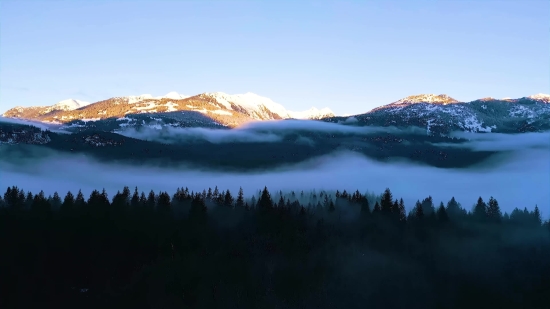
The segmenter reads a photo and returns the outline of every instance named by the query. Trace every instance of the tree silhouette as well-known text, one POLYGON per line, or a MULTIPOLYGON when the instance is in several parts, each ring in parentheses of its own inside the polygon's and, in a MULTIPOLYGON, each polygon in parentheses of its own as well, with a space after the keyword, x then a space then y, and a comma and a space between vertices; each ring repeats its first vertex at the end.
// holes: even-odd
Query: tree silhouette
POLYGON ((243 208, 245 203, 244 198, 244 193, 242 187, 240 187, 239 190, 236 202, 236 207, 242 208, 242 206, 243 208))
POLYGON ((502 214, 500 208, 496 199, 495 199, 491 196, 489 200, 489 201, 487 209, 487 216, 489 220, 496 223, 500 223, 502 220, 502 214))
POLYGON ((487 217, 487 206, 486 204, 480 196, 475 206, 474 207, 473 214, 475 218, 479 221, 484 221, 487 217))
POLYGON ((447 211, 443 203, 444 202, 441 202, 438 208, 437 213, 437 217, 440 222, 445 222, 449 221, 449 217, 447 213, 447 211))

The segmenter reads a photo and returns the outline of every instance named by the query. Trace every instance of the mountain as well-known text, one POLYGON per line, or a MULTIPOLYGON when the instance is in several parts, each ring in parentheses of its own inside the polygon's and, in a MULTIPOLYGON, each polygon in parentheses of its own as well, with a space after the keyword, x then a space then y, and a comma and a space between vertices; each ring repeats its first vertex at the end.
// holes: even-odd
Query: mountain
POLYGON ((484 98, 468 102, 461 102, 446 95, 422 94, 407 97, 387 105, 376 108, 366 113, 348 117, 331 117, 323 119, 324 121, 363 126, 389 126, 404 127, 415 126, 425 128, 428 134, 447 134, 452 131, 515 133, 541 131, 550 129, 550 95, 539 94, 517 99, 504 99, 484 98))
MULTIPOLYGON (((52 106, 23 108, 19 107, 13 108, 4 113, 4 117, 18 118, 64 124, 74 127, 88 126, 89 121, 107 121, 115 127, 129 126, 132 119, 145 121, 152 119, 146 115, 155 114, 154 119, 167 119, 173 124, 178 126, 235 127, 251 121, 260 120, 274 120, 294 118, 299 119, 318 119, 335 116, 329 108, 319 110, 315 108, 300 112, 288 111, 281 105, 267 98, 251 93, 231 95, 222 92, 206 93, 193 96, 182 95, 175 92, 170 92, 164 96, 156 97, 146 94, 136 96, 116 97, 90 104, 81 101, 71 100, 62 101, 52 106)), ((96 126, 101 124, 91 124, 96 126)))
POLYGON ((50 106, 45 106, 25 107, 17 106, 9 110, 2 115, 5 117, 19 118, 31 120, 36 120, 49 113, 56 111, 71 111, 83 107, 90 105, 92 103, 88 102, 74 99, 67 99, 50 106))
POLYGON ((314 108, 301 112, 289 111, 283 106, 265 97, 250 93, 232 95, 221 92, 204 93, 193 96, 182 95, 175 92, 171 92, 163 96, 157 97, 147 94, 135 96, 115 97, 91 104, 75 100, 66 100, 51 106, 26 108, 18 107, 9 110, 3 116, 8 117, 62 124, 69 130, 76 131, 96 130, 113 132, 124 128, 148 126, 159 129, 165 126, 183 127, 232 128, 251 121, 294 119, 310 119, 356 126, 386 126, 407 127, 414 126, 425 128, 427 134, 446 134, 453 131, 514 133, 550 130, 550 94, 537 94, 517 99, 504 98, 498 99, 489 97, 467 102, 462 102, 444 94, 420 94, 407 97, 358 115, 342 117, 335 116, 329 108, 320 109, 314 108))

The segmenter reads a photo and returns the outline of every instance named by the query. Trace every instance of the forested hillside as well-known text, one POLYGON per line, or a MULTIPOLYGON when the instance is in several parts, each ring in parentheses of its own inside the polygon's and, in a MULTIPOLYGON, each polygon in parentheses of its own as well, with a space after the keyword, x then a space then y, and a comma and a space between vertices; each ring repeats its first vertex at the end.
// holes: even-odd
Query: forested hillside
POLYGON ((43 192, 33 193, 11 186, 0 199, 0 292, 0 308, 79 307, 84 308, 431 308, 550 308, 550 223, 542 223, 539 207, 519 209, 502 214, 496 198, 460 201, 470 206, 463 207, 454 197, 445 204, 436 204, 431 197, 422 197, 407 214, 403 201, 388 189, 382 195, 341 192, 269 192, 267 188, 246 197, 242 189, 236 194, 216 188, 193 193, 181 187, 172 197, 166 192, 142 192, 126 187, 110 199, 105 191, 93 191, 88 198, 80 192, 69 192, 65 195, 45 196, 43 192))

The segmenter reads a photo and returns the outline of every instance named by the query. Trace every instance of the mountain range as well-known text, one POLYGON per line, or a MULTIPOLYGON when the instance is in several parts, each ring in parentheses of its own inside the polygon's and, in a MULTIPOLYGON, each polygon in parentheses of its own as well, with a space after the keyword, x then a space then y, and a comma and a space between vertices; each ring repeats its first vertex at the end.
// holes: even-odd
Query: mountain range
POLYGON ((428 134, 445 134, 454 131, 514 133, 540 131, 550 129, 550 95, 540 94, 514 99, 483 98, 469 102, 462 102, 446 95, 424 94, 410 96, 373 109, 365 113, 351 116, 337 116, 328 108, 319 109, 315 108, 300 112, 289 111, 283 106, 267 98, 251 93, 231 95, 222 92, 204 93, 193 96, 182 95, 175 92, 171 92, 163 96, 155 97, 146 94, 137 96, 115 97, 93 103, 71 99, 62 101, 50 106, 28 107, 14 107, 3 114, 4 117, 15 118, 58 124, 69 130, 99 130, 112 132, 129 127, 137 127, 147 125, 158 128, 163 126, 233 128, 251 121, 294 119, 306 119, 360 126, 386 126, 405 127, 414 126, 424 128, 428 134))

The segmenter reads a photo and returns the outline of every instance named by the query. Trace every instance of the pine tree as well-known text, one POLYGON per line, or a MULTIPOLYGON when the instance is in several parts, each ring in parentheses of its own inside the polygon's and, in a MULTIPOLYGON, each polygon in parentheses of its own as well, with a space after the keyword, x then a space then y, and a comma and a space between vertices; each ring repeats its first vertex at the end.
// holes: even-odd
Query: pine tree
POLYGON ((368 200, 364 195, 361 199, 361 215, 365 216, 366 215, 370 214, 370 209, 368 200))
POLYGON ((139 204, 141 208, 145 208, 147 204, 147 198, 144 192, 142 191, 140 195, 139 202, 139 204))
POLYGON ((536 205, 533 212, 533 222, 538 226, 540 226, 542 224, 542 220, 541 215, 539 210, 538 205, 536 205))
POLYGON ((212 197, 213 199, 217 199, 219 195, 220 194, 217 186, 215 186, 215 188, 212 194, 212 197))
POLYGON ((335 206, 332 200, 332 199, 329 201, 328 212, 332 212, 331 213, 335 211, 335 206))
POLYGON ((474 208, 473 214, 476 219, 482 221, 486 219, 487 215, 487 206, 486 204, 480 196, 474 208))
POLYGON ((278 200, 277 206, 279 209, 283 209, 285 205, 285 203, 284 199, 282 195, 280 195, 279 202, 278 200))
POLYGON ((206 199, 211 200, 212 200, 213 196, 212 190, 209 186, 207 193, 206 194, 206 199))
POLYGON ((392 207, 392 217, 397 221, 399 221, 400 217, 399 205, 399 201, 396 199, 393 204, 392 207))
POLYGON ((406 212, 404 202, 402 198, 401 198, 399 202, 398 208, 399 214, 399 221, 404 222, 406 221, 406 212))
POLYGON ((51 204, 52 208, 56 210, 60 209, 62 202, 60 197, 58 193, 56 192, 55 191, 51 200, 51 204))
POLYGON ((230 190, 226 190, 224 197, 224 203, 223 201, 224 206, 229 207, 233 207, 234 198, 233 197, 230 192, 230 190))
POLYGON ((420 219, 424 218, 424 208, 422 204, 421 204, 419 200, 417 200, 417 201, 414 208, 414 216, 416 219, 420 219))
POLYGON ((160 192, 158 196, 157 207, 158 211, 161 213, 165 214, 170 213, 171 209, 171 202, 170 195, 166 192, 160 192))
POLYGON ((381 211, 381 207, 379 203, 377 202, 379 201, 376 201, 373 211, 373 213, 380 213, 381 211))
POLYGON ((238 196, 236 202, 236 207, 243 207, 244 205, 244 193, 242 187, 239 188, 238 196))
POLYGON ((73 194, 69 191, 68 191, 61 205, 60 209, 60 213, 61 213, 65 216, 69 215, 73 210, 74 212, 75 199, 73 194))
POLYGON ((79 190, 75 199, 75 208, 80 209, 82 209, 87 206, 85 205, 87 204, 83 194, 81 191, 82 190, 79 190))
POLYGON ((139 192, 138 194, 138 189, 136 186, 130 202, 131 207, 133 210, 138 209, 140 201, 139 192))
POLYGON ((156 207, 156 202, 157 198, 153 190, 151 190, 148 195, 146 203, 146 205, 145 205, 148 211, 154 211, 156 207))
POLYGON ((273 202, 271 198, 271 196, 266 186, 264 188, 257 203, 257 206, 260 211, 265 211, 269 210, 273 208, 273 202))
POLYGON ((490 221, 498 223, 502 221, 502 214, 500 208, 496 199, 495 199, 491 196, 488 204, 487 213, 487 217, 488 217, 490 221))
POLYGON ((425 216, 431 216, 433 213, 435 216, 435 208, 433 202, 433 200, 431 196, 429 196, 423 200, 421 204, 423 209, 423 212, 425 216))
POLYGON ((393 197, 391 192, 389 188, 387 188, 384 192, 382 196, 381 203, 380 208, 381 206, 381 212, 387 215, 391 214, 392 213, 393 203, 393 197))
POLYGON ((447 204, 447 213, 449 217, 455 219, 459 218, 462 214, 462 211, 459 204, 455 199, 453 196, 450 201, 447 204))
POLYGON ((28 210, 31 209, 31 206, 33 202, 34 196, 30 190, 28 193, 27 191, 27 195, 26 197, 23 206, 24 204, 24 209, 28 210))
POLYGON ((439 207, 437 211, 437 219, 441 222, 447 222, 449 219, 446 209, 443 203, 444 202, 441 202, 439 207))

